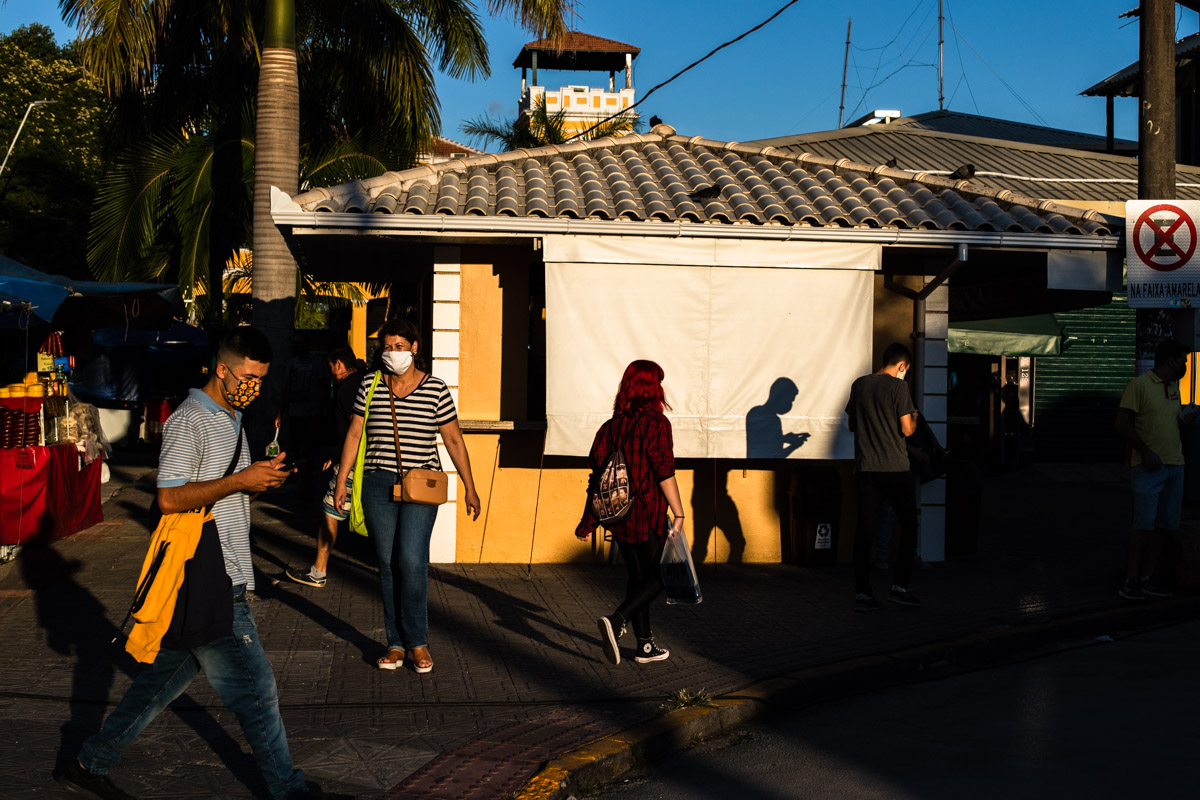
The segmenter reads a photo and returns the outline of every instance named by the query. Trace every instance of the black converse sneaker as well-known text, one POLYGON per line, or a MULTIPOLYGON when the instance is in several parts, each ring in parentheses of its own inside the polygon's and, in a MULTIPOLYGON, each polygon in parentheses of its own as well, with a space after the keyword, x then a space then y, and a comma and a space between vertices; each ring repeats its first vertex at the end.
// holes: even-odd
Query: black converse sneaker
POLYGON ((652 638, 638 641, 638 653, 635 657, 636 663, 648 663, 666 660, 669 656, 669 650, 664 649, 657 647, 652 638))
POLYGON ((612 665, 620 665, 620 654, 618 646, 618 640, 625 632, 625 625, 623 619, 618 626, 615 621, 620 618, 619 613, 611 616, 603 616, 598 619, 598 626, 601 637, 601 644, 606 658, 612 665))

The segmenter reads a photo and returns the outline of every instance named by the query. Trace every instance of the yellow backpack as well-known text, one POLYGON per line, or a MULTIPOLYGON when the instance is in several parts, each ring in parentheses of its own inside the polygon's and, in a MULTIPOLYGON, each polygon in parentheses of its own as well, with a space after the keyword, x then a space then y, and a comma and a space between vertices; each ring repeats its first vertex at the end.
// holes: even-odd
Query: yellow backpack
POLYGON ((129 613, 135 621, 124 648, 140 663, 153 663, 160 649, 162 638, 171 624, 180 588, 184 580, 184 565, 194 556, 205 523, 213 519, 209 510, 201 510, 164 515, 155 530, 142 566, 133 603, 129 613))

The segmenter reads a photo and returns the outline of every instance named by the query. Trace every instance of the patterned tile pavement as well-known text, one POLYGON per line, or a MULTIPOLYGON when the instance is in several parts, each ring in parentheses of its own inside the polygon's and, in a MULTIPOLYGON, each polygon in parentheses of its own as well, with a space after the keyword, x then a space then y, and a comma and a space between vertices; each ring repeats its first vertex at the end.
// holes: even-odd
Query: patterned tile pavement
MULTIPOLYGON (((327 588, 315 589, 278 580, 284 566, 308 564, 317 516, 291 495, 256 504, 254 550, 260 586, 252 605, 280 687, 281 706, 295 760, 313 782, 366 798, 500 799, 519 789, 546 759, 647 720, 666 697, 682 688, 729 694, 762 680, 984 630, 1116 608, 1128 517, 1128 494, 1120 467, 1036 467, 989 477, 979 553, 917 572, 914 588, 926 601, 919 611, 890 606, 875 615, 852 614, 849 566, 803 568, 781 565, 701 565, 705 601, 700 607, 655 607, 655 634, 673 653, 665 663, 611 666, 602 659, 594 619, 615 604, 623 584, 623 568, 597 565, 438 565, 431 569, 430 630, 436 669, 429 675, 377 670, 382 621, 370 544, 348 533, 338 543, 327 588)), ((113 642, 149 539, 144 517, 152 474, 144 474, 105 501, 106 522, 51 546, 27 547, 16 560, 0 567, 0 675, 0 785, 7 800, 62 796, 50 772, 94 730, 124 691, 137 667, 113 642)), ((265 789, 234 720, 202 677, 129 748, 113 779, 138 798, 264 798, 265 789)), ((877 591, 886 587, 886 576, 877 572, 877 591)))

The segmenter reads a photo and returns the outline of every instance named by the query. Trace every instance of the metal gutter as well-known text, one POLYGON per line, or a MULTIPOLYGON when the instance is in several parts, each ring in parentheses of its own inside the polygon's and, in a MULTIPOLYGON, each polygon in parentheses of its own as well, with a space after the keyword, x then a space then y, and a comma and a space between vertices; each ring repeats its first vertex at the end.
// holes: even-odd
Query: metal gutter
POLYGON ((276 208, 272 210, 273 222, 297 235, 360 231, 381 234, 456 234, 463 235, 502 234, 534 237, 547 234, 566 235, 712 238, 742 240, 865 242, 899 245, 941 245, 963 243, 978 246, 1040 249, 1115 250, 1124 246, 1121 235, 1106 235, 878 228, 852 228, 725 224, 717 225, 677 222, 481 216, 368 214, 362 213, 306 212, 276 208))

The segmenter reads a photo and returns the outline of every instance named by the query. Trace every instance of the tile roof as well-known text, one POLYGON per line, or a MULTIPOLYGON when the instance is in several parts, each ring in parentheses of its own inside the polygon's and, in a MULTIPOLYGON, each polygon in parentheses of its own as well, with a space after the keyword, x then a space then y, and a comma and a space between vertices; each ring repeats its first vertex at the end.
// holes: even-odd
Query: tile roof
MULTIPOLYGON (((1030 144, 1100 152, 1106 152, 1107 145, 1106 136, 1071 131, 988 117, 943 109, 899 118, 878 127, 908 128, 1030 144)), ((1136 154, 1139 145, 1136 140, 1114 139, 1115 150, 1125 155, 1136 154)))
POLYGON ((640 53, 640 48, 629 44, 577 31, 569 31, 561 37, 537 40, 524 45, 513 63, 513 67, 531 67, 534 53, 541 54, 538 63, 542 69, 565 70, 579 69, 588 70, 615 70, 624 68, 624 57, 627 52, 635 59, 640 53))
POLYGON ((681 222, 702 226, 815 227, 1111 235, 1115 228, 1104 215, 944 176, 908 172, 874 163, 790 153, 782 149, 678 136, 672 127, 661 124, 646 133, 472 157, 379 176, 334 187, 314 189, 292 198, 302 211, 399 215, 681 222))
MULTIPOLYGON (((946 175, 969 163, 975 169, 971 184, 996 191, 1009 190, 1029 196, 1060 199, 1069 202, 1123 202, 1137 197, 1138 173, 1136 158, 931 131, 891 125, 876 125, 761 140, 747 144, 770 145, 795 154, 807 153, 835 159, 845 158, 864 163, 894 163, 901 170, 946 175)), ((1178 199, 1200 199, 1200 167, 1176 165, 1176 190, 1178 199)))
POLYGON ((565 35, 559 38, 542 39, 527 43, 523 46, 523 50, 536 50, 556 52, 568 50, 598 52, 623 52, 640 53, 640 48, 622 42, 577 31, 568 31, 565 35))

